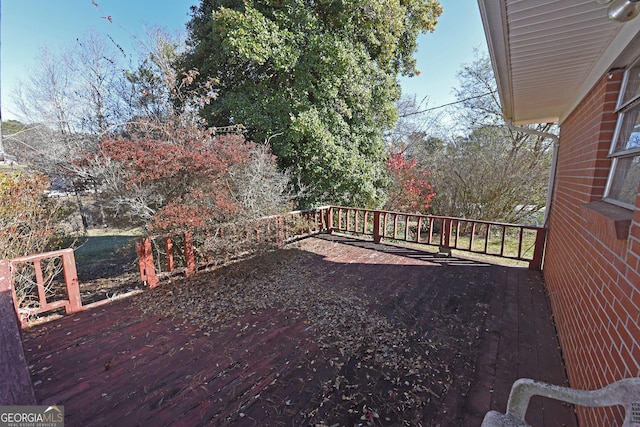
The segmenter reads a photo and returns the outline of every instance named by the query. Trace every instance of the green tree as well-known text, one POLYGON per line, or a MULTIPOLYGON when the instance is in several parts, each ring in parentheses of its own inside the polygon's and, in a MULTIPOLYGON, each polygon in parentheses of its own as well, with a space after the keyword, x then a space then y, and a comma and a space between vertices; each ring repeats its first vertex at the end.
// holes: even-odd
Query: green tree
POLYGON ((416 74, 414 54, 418 32, 433 30, 442 9, 436 0, 423 1, 417 0, 315 2, 296 0, 240 1, 234 0, 204 0, 194 10, 189 26, 191 50, 183 59, 184 70, 199 69, 201 79, 213 79, 216 84, 204 88, 217 96, 203 111, 209 125, 244 124, 250 138, 256 141, 269 141, 280 165, 299 178, 307 193, 299 204, 308 205, 327 202, 365 206, 380 205, 388 179, 385 170, 386 153, 382 133, 393 126, 398 117, 394 103, 399 97, 400 91, 396 78, 399 73, 416 74))

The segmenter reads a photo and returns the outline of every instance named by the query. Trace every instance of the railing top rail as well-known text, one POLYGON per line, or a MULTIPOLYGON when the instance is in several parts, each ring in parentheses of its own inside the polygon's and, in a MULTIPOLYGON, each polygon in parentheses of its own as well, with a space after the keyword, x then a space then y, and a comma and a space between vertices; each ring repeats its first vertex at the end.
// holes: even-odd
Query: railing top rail
POLYGON ((73 253, 73 248, 68 248, 66 249, 62 249, 43 253, 14 258, 8 260, 12 263, 22 263, 34 261, 49 258, 60 256, 65 255, 63 254, 73 253))
MULTIPOLYGON (((265 221, 280 218, 278 217, 297 215, 306 213, 311 212, 317 212, 329 209, 333 206, 322 206, 317 208, 290 211, 278 214, 260 217, 255 219, 254 221, 257 222, 265 221)), ((183 230, 181 231, 177 231, 165 234, 153 234, 148 236, 149 239, 154 240, 162 238, 172 237, 177 236, 181 236, 184 232, 193 230, 183 230)), ((223 223, 217 224, 217 226, 233 225, 233 222, 223 223)))
POLYGON ((430 215, 417 213, 413 213, 394 211, 389 211, 380 209, 360 208, 337 206, 330 206, 334 209, 347 209, 361 211, 378 212, 386 214, 400 215, 417 217, 439 219, 444 219, 453 220, 461 222, 465 222, 500 226, 513 227, 535 230, 543 229, 545 227, 541 227, 530 225, 517 224, 509 223, 465 218, 436 215, 430 215))
POLYGON ((276 214, 262 217, 256 219, 256 221, 260 221, 264 220, 273 219, 280 217, 284 215, 296 215, 311 212, 316 212, 324 210, 331 208, 331 206, 323 206, 321 207, 308 209, 296 210, 292 211, 284 212, 280 214, 276 214))

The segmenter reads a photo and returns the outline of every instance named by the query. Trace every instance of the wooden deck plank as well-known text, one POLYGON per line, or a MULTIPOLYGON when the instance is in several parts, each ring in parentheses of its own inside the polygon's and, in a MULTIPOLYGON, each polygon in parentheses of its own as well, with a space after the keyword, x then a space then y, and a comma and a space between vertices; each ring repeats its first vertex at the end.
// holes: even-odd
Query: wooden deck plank
MULTIPOLYGON (((348 362, 336 373, 364 387, 367 381, 380 387, 390 384, 386 379, 366 380, 377 371, 355 366, 359 359, 344 360, 336 348, 323 348, 303 313, 293 314, 284 309, 272 308, 244 314, 230 322, 222 323, 207 335, 183 319, 151 315, 134 308, 127 299, 45 324, 25 332, 25 344, 39 402, 65 404, 66 425, 98 426, 108 424, 147 425, 312 425, 325 418, 329 406, 340 402, 341 390, 331 389, 336 374, 334 359, 348 362)), ((438 255, 420 250, 338 236, 325 236, 302 241, 296 248, 314 255, 303 260, 324 288, 341 292, 346 289, 368 300, 371 312, 407 329, 413 338, 407 351, 423 352, 434 360, 447 361, 446 366, 434 366, 434 383, 428 385, 436 398, 426 401, 418 418, 411 422, 426 425, 477 425, 488 409, 504 410, 511 385, 520 372, 541 375, 529 367, 535 358, 535 369, 544 369, 550 382, 566 381, 556 345, 547 335, 550 315, 543 296, 535 290, 543 285, 524 270, 438 255)), ((361 405, 351 414, 333 414, 341 425, 359 422, 361 405)), ((402 412, 398 412, 383 424, 401 423, 402 412)), ((555 412, 545 406, 545 423, 549 423, 555 412)), ((383 408, 385 399, 369 401, 370 405, 383 408)))
MULTIPOLYGON (((540 378, 537 337, 537 325, 535 321, 536 313, 533 304, 534 295, 537 291, 532 284, 526 280, 526 276, 529 270, 510 270, 513 274, 514 278, 512 286, 517 286, 518 290, 518 306, 519 310, 518 327, 518 357, 517 378, 540 378)), ((542 403, 540 397, 534 397, 530 401, 526 419, 529 424, 534 425, 543 425, 544 420, 542 403)))
MULTIPOLYGON (((534 296, 533 304, 535 311, 542 314, 534 317, 536 325, 538 351, 540 355, 538 365, 539 380, 557 385, 568 386, 568 382, 562 359, 561 350, 551 312, 549 300, 545 289, 537 287, 534 296), (546 318, 542 313, 549 314, 546 318)), ((544 399, 541 404, 544 417, 543 425, 552 426, 571 426, 576 425, 576 415, 573 406, 551 399, 544 399)), ((535 285, 536 281, 532 279, 528 279, 535 285)))
POLYGON ((501 412, 505 411, 510 388, 513 383, 518 377, 517 371, 518 359, 518 322, 519 318, 518 311, 518 287, 511 283, 511 275, 508 268, 504 267, 497 267, 496 269, 499 276, 495 279, 505 282, 502 317, 500 319, 500 338, 492 398, 491 409, 497 410, 501 412))
MULTIPOLYGON (((246 359, 238 361, 237 369, 231 374, 225 377, 220 377, 208 382, 207 388, 213 391, 213 396, 223 396, 227 401, 234 402, 223 407, 212 405, 207 402, 194 408, 187 405, 173 404, 151 414, 149 418, 144 420, 145 425, 160 425, 172 420, 179 419, 185 422, 205 423, 217 419, 224 421, 233 418, 234 412, 245 414, 245 418, 252 405, 258 402, 259 397, 269 385, 279 378, 285 378, 288 374, 288 366, 294 363, 299 363, 304 353, 303 351, 289 352, 285 348, 292 344, 281 340, 278 344, 272 341, 278 337, 273 337, 260 344, 270 347, 271 355, 267 358, 262 358, 259 363, 264 369, 258 369, 250 364, 250 360, 260 349, 254 348, 246 352, 246 359), (282 353, 291 355, 286 360, 282 360, 282 353)), ((278 332, 299 336, 300 332, 300 324, 282 330, 278 332)))
POLYGON ((503 330, 502 319, 505 303, 506 282, 504 278, 506 271, 501 270, 494 270, 493 285, 491 291, 491 300, 487 307, 488 313, 482 328, 483 337, 478 350, 477 365, 473 381, 465 407, 465 418, 469 425, 480 425, 485 413, 490 409, 494 409, 492 403, 495 386, 496 373, 499 355, 501 335, 503 330))
MULTIPOLYGON (((96 331, 91 340, 87 342, 76 341, 73 345, 58 347, 49 352, 42 355, 44 359, 57 357, 63 361, 65 369, 50 371, 48 365, 43 366, 34 376, 34 380, 49 384, 48 392, 52 398, 59 398, 68 397, 69 393, 73 393, 73 388, 68 388, 79 380, 91 382, 95 377, 102 377, 105 372, 112 368, 118 369, 119 363, 128 353, 135 352, 130 356, 144 356, 148 351, 140 340, 132 340, 131 337, 157 332, 159 330, 165 334, 152 341, 156 351, 161 352, 164 347, 180 345, 187 339, 181 334, 167 335, 162 323, 157 316, 145 318, 139 311, 134 310, 127 316, 135 315, 136 322, 102 324, 101 332, 96 331), (69 376, 68 371, 72 371, 75 375, 69 376), (63 392, 62 396, 57 394, 63 392)), ((65 335, 61 335, 58 342, 63 342, 65 335)), ((51 332, 49 336, 56 337, 51 332)), ((149 354, 148 359, 154 359, 149 354)), ((118 317, 118 321, 124 318, 118 317)), ((64 328, 59 331, 64 332, 64 328)))

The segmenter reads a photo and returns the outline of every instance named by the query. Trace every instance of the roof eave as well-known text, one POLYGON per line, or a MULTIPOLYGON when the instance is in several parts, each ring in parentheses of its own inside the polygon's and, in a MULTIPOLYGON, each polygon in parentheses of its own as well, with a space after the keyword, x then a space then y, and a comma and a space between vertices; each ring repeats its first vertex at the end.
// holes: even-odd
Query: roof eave
MULTIPOLYGON (((478 0, 478 4, 493 68, 504 117, 516 124, 523 124, 553 122, 563 122, 605 74, 614 68, 623 67, 629 64, 628 57, 626 62, 619 59, 631 51, 637 54, 640 43, 640 18, 614 27, 610 41, 592 64, 589 69, 583 69, 584 73, 576 75, 577 89, 573 91, 559 104, 556 99, 554 104, 536 111, 528 110, 521 110, 515 102, 514 93, 513 70, 511 61, 512 55, 510 44, 509 24, 507 15, 506 2, 502 0, 478 0)), ((594 7, 602 7, 594 1, 594 7)))
POLYGON ((502 107, 503 116, 507 120, 513 120, 513 105, 510 56, 508 41, 508 25, 506 19, 506 11, 501 2, 495 1, 478 0, 479 8, 495 78, 502 107))
POLYGON ((594 65, 578 90, 558 119, 561 124, 605 75, 613 69, 620 67, 624 67, 628 65, 630 59, 626 59, 619 63, 619 59, 624 56, 625 52, 629 52, 632 45, 640 43, 640 41, 637 36, 640 32, 640 17, 623 25, 611 43, 609 47, 594 65))

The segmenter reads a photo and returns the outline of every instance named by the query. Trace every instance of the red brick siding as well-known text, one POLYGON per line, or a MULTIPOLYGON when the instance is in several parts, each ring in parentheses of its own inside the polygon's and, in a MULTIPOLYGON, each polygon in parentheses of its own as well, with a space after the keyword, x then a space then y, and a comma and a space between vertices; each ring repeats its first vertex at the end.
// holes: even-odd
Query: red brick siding
MULTIPOLYGON (((544 273, 571 385, 576 388, 595 389, 625 377, 640 376, 640 198, 639 194, 628 241, 617 239, 604 217, 586 215, 583 205, 602 199, 610 165, 607 156, 618 116, 614 112, 623 73, 614 73, 604 77, 601 81, 561 126, 557 177, 550 217, 550 224, 544 268, 544 273)), ((581 409, 578 413, 581 424, 589 426, 615 425, 621 420, 619 408, 599 409, 581 409)))

